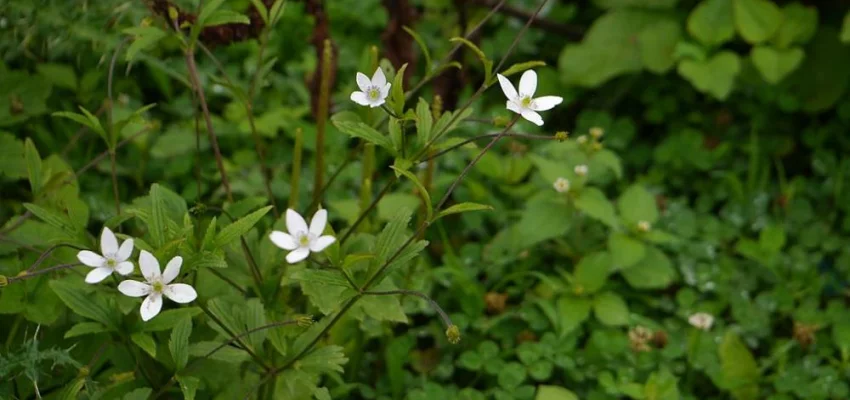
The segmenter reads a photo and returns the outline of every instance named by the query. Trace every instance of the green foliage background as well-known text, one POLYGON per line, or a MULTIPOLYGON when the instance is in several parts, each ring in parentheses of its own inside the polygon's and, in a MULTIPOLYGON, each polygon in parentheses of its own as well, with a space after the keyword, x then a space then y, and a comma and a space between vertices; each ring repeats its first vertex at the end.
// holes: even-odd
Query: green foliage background
MULTIPOLYGON (((437 221, 396 260, 392 257, 485 143, 473 141, 437 158, 433 180, 405 150, 421 148, 440 123, 431 82, 405 103, 393 97, 389 104, 398 115, 410 115, 408 148, 395 119, 377 125, 383 111, 361 109, 349 100, 355 73, 382 65, 392 81, 401 65, 389 63, 385 29, 396 19, 379 0, 327 0, 323 3, 336 53, 329 123, 318 129, 308 84, 319 72, 310 2, 288 1, 263 50, 258 39, 210 47, 216 61, 196 50, 199 73, 234 198, 227 198, 178 39, 143 1, 5 0, 0 5, 0 281, 0 363, 0 398, 123 399, 167 398, 396 399, 845 399, 850 397, 850 194, 847 190, 850 117, 850 6, 846 1, 694 0, 640 0, 548 1, 526 33, 521 29, 540 1, 515 0, 488 17, 495 1, 414 0, 417 16, 411 25, 431 58, 413 40, 408 90, 430 75, 462 36, 484 19, 480 34, 469 37, 485 58, 463 45, 454 102, 460 107, 483 84, 492 83, 493 61, 508 55, 506 66, 539 60, 539 94, 564 96, 565 102, 545 115, 542 129, 521 120, 511 132, 554 137, 556 131, 572 132, 566 141, 506 138, 483 156, 452 195, 450 205, 466 203, 437 221), (95 249, 102 226, 109 226, 163 259, 184 256, 184 279, 196 285, 198 300, 181 308, 172 304, 148 324, 140 321, 137 301, 121 296, 112 284, 84 285, 79 267, 15 279, 57 243, 95 249), (289 266, 266 236, 286 224, 274 216, 289 205, 306 215, 315 194, 317 130, 326 129, 323 177, 339 172, 322 196, 332 229, 340 239, 373 200, 380 199, 346 243, 330 247, 316 262, 289 266), (385 262, 392 267, 373 289, 420 291, 438 303, 462 333, 461 343, 449 344, 442 321, 429 302, 414 296, 362 296, 339 271, 363 285, 385 262), (266 164, 261 163, 243 99, 260 72, 251 110, 266 164), (714 315, 714 326, 702 332, 687 322, 696 311, 714 315), (109 149, 114 149, 120 212, 115 207, 109 149), (257 331, 231 341, 235 335, 280 320, 301 322, 257 331), (559 176, 571 181, 569 193, 557 193, 551 185, 559 176), (110 64, 118 48, 109 112, 110 64), (264 168, 268 168, 274 210, 265 190, 264 168), (600 141, 590 136, 592 127, 605 130, 600 141), (588 165, 588 176, 576 175, 576 165, 588 165), (293 187, 293 166, 302 178, 293 187), (265 279, 254 280, 252 263, 265 279), (306 313, 317 321, 306 328, 306 313)), ((509 115, 497 84, 475 100, 435 147, 442 150, 476 135, 502 131, 509 115)), ((242 22, 252 0, 221 2, 217 22, 242 22)), ((59 246, 46 257, 39 269, 75 262, 76 249, 59 246)), ((194 10, 198 2, 176 2, 184 10, 194 10)))

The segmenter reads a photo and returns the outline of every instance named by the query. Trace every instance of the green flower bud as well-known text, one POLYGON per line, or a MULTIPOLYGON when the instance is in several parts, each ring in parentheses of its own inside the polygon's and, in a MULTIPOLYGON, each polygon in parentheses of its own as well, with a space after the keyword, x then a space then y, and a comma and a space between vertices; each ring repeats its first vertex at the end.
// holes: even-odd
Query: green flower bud
POLYGON ((8 285, 9 281, 9 279, 4 275, 0 275, 0 287, 4 287, 8 285))
POLYGON ((558 131, 560 132, 556 132, 555 137, 559 142, 562 142, 568 139, 569 135, 570 134, 566 131, 558 131))
POLYGON ((296 324, 299 326, 304 327, 308 327, 312 325, 314 321, 313 322, 313 317, 310 315, 302 315, 297 317, 296 318, 296 324))
POLYGON ((461 335, 459 329, 456 325, 450 325, 446 331, 446 334, 447 338, 450 343, 455 344, 459 343, 461 339, 461 335))

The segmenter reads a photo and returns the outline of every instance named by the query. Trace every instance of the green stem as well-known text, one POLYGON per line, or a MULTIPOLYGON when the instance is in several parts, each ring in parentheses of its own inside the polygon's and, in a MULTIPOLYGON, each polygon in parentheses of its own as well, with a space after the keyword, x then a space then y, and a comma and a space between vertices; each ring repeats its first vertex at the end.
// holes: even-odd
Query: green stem
POLYGON ((316 150, 315 159, 314 192, 313 203, 317 204, 321 204, 321 198, 318 189, 324 186, 325 160, 325 141, 326 125, 329 113, 330 80, 331 78, 331 66, 333 54, 332 47, 330 40, 326 39, 324 43, 319 96, 316 117, 316 150))
POLYGON ((289 208, 293 209, 297 209, 299 199, 298 199, 300 187, 301 166, 303 154, 303 131, 300 127, 295 130, 295 143, 293 151, 293 161, 291 175, 291 180, 290 184, 291 188, 289 203, 289 208))

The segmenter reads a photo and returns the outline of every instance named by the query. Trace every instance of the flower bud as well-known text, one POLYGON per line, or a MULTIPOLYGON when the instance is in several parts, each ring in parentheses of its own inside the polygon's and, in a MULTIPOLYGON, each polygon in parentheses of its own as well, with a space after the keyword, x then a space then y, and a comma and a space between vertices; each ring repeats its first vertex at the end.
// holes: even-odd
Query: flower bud
POLYGON ((568 139, 569 135, 570 134, 566 131, 560 131, 555 133, 555 139, 559 141, 560 142, 562 142, 568 139))
POLYGON ((82 366, 78 371, 78 377, 87 377, 90 373, 90 368, 86 366, 82 366))
POLYGON ((458 344, 461 339, 461 335, 459 329, 456 325, 450 325, 446 331, 446 335, 449 342, 453 344, 458 344))
POLYGON ((599 139, 604 135, 604 131, 602 128, 598 127, 591 127, 589 131, 590 135, 595 139, 599 139))
POLYGON ((556 180, 553 184, 554 189, 558 192, 561 193, 565 193, 569 191, 570 185, 569 181, 564 178, 560 177, 556 179, 556 180))
POLYGON ((582 177, 586 176, 588 172, 588 169, 587 165, 582 164, 574 166, 574 170, 575 174, 582 177))
POLYGON ((0 287, 4 287, 8 285, 9 281, 9 279, 4 275, 0 275, 0 287))
POLYGON ((598 142, 594 142, 592 145, 592 150, 597 151, 602 150, 603 147, 602 143, 598 142))
POLYGON ((641 232, 647 232, 651 230, 651 224, 650 222, 641 220, 643 221, 639 221, 637 225, 637 229, 641 232))
POLYGON ((297 317, 296 318, 296 324, 301 327, 308 327, 312 325, 314 321, 312 315, 301 315, 297 317))
POLYGON ((173 6, 169 6, 168 11, 168 15, 171 20, 177 20, 179 16, 179 14, 178 10, 174 7, 173 6))

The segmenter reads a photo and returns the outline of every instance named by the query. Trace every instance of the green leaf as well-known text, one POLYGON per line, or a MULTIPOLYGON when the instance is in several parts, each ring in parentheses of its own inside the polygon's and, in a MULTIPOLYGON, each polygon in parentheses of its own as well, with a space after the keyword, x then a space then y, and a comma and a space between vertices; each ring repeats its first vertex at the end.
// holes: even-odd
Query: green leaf
POLYGON ((199 32, 202 27, 206 25, 206 20, 217 11, 220 6, 224 3, 224 0, 211 0, 205 2, 198 16, 196 25, 192 27, 193 29, 193 38, 197 37, 196 30, 199 32))
POLYGON ((37 149, 31 139, 28 137, 25 141, 25 147, 24 152, 28 176, 32 192, 34 196, 40 192, 43 185, 42 161, 37 149))
POLYGON ((173 329, 178 323, 187 318, 191 318, 202 313, 201 309, 197 307, 187 307, 183 308, 179 308, 162 311, 157 317, 142 324, 141 327, 144 332, 148 332, 163 331, 173 329))
POLYGON ((459 37, 450 38, 450 42, 458 42, 464 45, 470 49, 477 57, 481 61, 485 71, 484 82, 490 82, 493 78, 493 61, 487 58, 484 52, 476 45, 470 41, 465 38, 459 37))
POLYGON ((77 77, 76 73, 72 67, 66 64, 50 63, 38 63, 36 66, 37 73, 49 81, 56 86, 71 90, 76 92, 77 86, 77 77))
POLYGON ((133 61, 139 53, 148 50, 158 43, 159 41, 167 36, 167 33, 161 29, 153 26, 146 27, 135 27, 124 29, 123 32, 134 36, 134 40, 127 49, 125 53, 126 61, 133 61))
POLYGON ((657 248, 651 247, 647 247, 646 256, 636 264, 626 269, 621 272, 626 281, 633 287, 639 289, 660 289, 668 286, 676 280, 677 273, 667 255, 657 248))
POLYGON ((697 39, 703 44, 710 47, 718 46, 732 39, 735 34, 735 28, 733 18, 733 0, 703 0, 692 11, 687 20, 687 29, 690 35, 697 39))
POLYGON ((783 17, 782 12, 776 4, 769 0, 734 0, 734 16, 736 28, 742 37, 748 42, 752 44, 757 44, 766 41, 775 35, 782 23, 783 17))
POLYGON ((198 389, 200 386, 200 379, 195 377, 181 376, 175 376, 178 382, 181 390, 184 396, 184 400, 194 400, 198 389))
POLYGON ((611 270, 612 262, 612 256, 606 252, 596 252, 588 255, 582 258, 575 267, 574 276, 574 281, 576 293, 594 293, 603 287, 607 280, 611 270))
MULTIPOLYGON (((236 347, 226 346, 217 350, 209 356, 209 359, 237 365, 242 363, 249 359, 250 355, 245 351, 236 347)), ((212 351, 216 349, 220 346, 220 342, 208 341, 201 341, 203 342, 191 343, 189 352, 192 357, 204 357, 212 351)))
POLYGON ((578 396, 573 392, 565 388, 558 386, 544 385, 540 385, 537 389, 535 400, 580 400, 578 396))
POLYGON ((612 233, 608 239, 608 250, 612 257, 613 269, 617 270, 629 268, 644 258, 646 251, 646 246, 640 241, 630 237, 622 233, 612 233))
POLYGON ((629 321, 629 310, 625 301, 618 295, 613 292, 605 292, 596 296, 594 299, 593 309, 597 319, 602 323, 609 326, 621 326, 628 325, 629 321))
POLYGON ((637 184, 631 186, 618 198, 617 203, 618 210, 624 221, 630 226, 634 226, 643 221, 653 224, 657 221, 659 215, 656 202, 655 197, 641 185, 637 184))
POLYGON ((779 225, 772 224, 765 227, 760 233, 759 240, 759 244, 762 249, 770 253, 779 253, 786 243, 786 231, 779 225))
POLYGON ((432 60, 428 46, 420 35, 412 29, 407 26, 401 27, 416 41, 426 61, 426 74, 430 74, 432 67, 432 60))
POLYGON ((798 47, 782 50, 771 47, 763 46, 752 47, 751 56, 753 63, 768 83, 777 84, 790 74, 801 65, 805 55, 804 51, 798 47))
POLYGON ((300 282, 302 292, 306 295, 312 304, 319 309, 319 311, 326 315, 336 311, 339 305, 344 301, 356 295, 355 291, 341 273, 337 271, 306 269, 298 272, 292 275, 292 279, 300 282))
POLYGON ((674 66, 676 60, 674 56, 677 44, 680 42, 681 34, 680 22, 672 19, 662 19, 642 30, 637 37, 640 52, 641 60, 645 68, 651 72, 658 74, 664 74, 674 66))
POLYGON ((811 42, 806 48, 806 56, 802 64, 789 79, 790 85, 789 89, 801 103, 803 110, 812 113, 822 112, 833 109, 834 105, 841 99, 850 81, 850 69, 843 67, 850 64, 850 51, 839 39, 839 33, 830 26, 824 26, 819 29, 811 42))
POLYGON ((679 400, 681 397, 677 385, 676 377, 666 368, 662 367, 660 371, 652 373, 648 379, 644 387, 644 395, 646 400, 679 400))
POLYGON ((850 10, 845 15, 843 20, 842 27, 840 35, 840 39, 842 43, 850 43, 850 10))
POLYGON ((66 339, 74 337, 105 332, 109 329, 102 324, 94 322, 83 322, 77 324, 73 326, 65 332, 64 337, 66 339))
POLYGON ((786 4, 782 9, 783 17, 783 21, 773 41, 778 47, 784 49, 796 44, 805 44, 815 35, 818 25, 818 12, 816 8, 811 6, 805 6, 797 2, 786 4))
POLYGON ((65 305, 69 307, 74 313, 101 323, 113 330, 115 326, 110 310, 102 303, 98 297, 86 294, 81 287, 73 285, 63 281, 53 280, 47 283, 65 305))
POLYGON ((402 169, 392 166, 391 168, 398 174, 402 175, 409 179, 416 187, 419 194, 422 198, 426 211, 426 217, 428 221, 433 221, 433 207, 430 195, 424 186, 419 180, 416 175, 407 170, 402 169))
POLYGON ((342 121, 333 121, 334 125, 341 131, 346 134, 353 137, 359 138, 388 150, 392 154, 396 154, 396 150, 394 148, 390 139, 365 123, 360 122, 342 121))
POLYGON ((149 232, 152 238, 152 244, 157 248, 163 247, 167 239, 166 234, 166 230, 165 201, 161 191, 161 185, 154 183, 151 187, 150 191, 151 209, 151 217, 150 221, 149 232))
POLYGON ((24 154, 25 152, 23 143, 10 133, 4 132, 0 132, 0 176, 4 175, 11 179, 28 178, 27 165, 24 154))
POLYGON ((147 400, 152 393, 152 389, 144 387, 146 388, 140 388, 136 389, 131 392, 126 394, 123 398, 123 400, 147 400))
POLYGON ((463 203, 455 204, 445 209, 440 211, 437 215, 437 219, 450 215, 472 211, 478 211, 493 210, 493 206, 481 204, 469 202, 465 202, 463 203))
POLYGON ((23 203, 24 207, 37 217, 49 225, 62 230, 69 235, 73 236, 78 233, 78 229, 68 217, 59 213, 41 207, 31 203, 23 203))
POLYGON ((266 25, 269 25, 269 11, 262 0, 250 0, 253 6, 263 20, 266 25))
POLYGON ((192 319, 187 317, 181 320, 172 330, 168 346, 175 364, 175 370, 178 371, 182 370, 186 365, 188 361, 189 351, 189 340, 192 330, 192 319))
POLYGON ((557 305, 560 321, 560 327, 559 334, 562 337, 570 333, 579 327, 589 317, 592 304, 591 299, 569 296, 564 296, 559 299, 557 305))
MULTIPOLYGON (((536 60, 532 61, 528 61, 524 62, 516 63, 512 65, 506 69, 500 72, 501 75, 508 77, 521 72, 538 67, 542 67, 548 65, 543 61, 536 60)), ((495 78, 491 83, 491 84, 496 82, 495 78)))
POLYGON ((575 204, 577 208, 589 216, 602 222, 611 227, 617 227, 619 224, 613 205, 598 188, 588 187, 583 189, 579 195, 575 199, 575 204))
POLYGON ((152 336, 148 333, 137 332, 130 335, 131 341, 137 345, 148 354, 153 358, 156 358, 157 347, 155 342, 152 336))
POLYGON ((507 362, 499 370, 497 376, 497 380, 500 386, 505 389, 510 391, 514 391, 527 379, 527 370, 523 365, 517 362, 507 362))
POLYGON ((727 331, 718 349, 721 365, 721 382, 723 387, 731 391, 734 398, 738 400, 754 400, 759 398, 759 388, 758 383, 760 375, 758 364, 750 351, 744 343, 734 331, 727 331))
POLYGON ((266 206, 243 217, 225 227, 216 235, 215 242, 215 247, 223 247, 251 230, 259 221, 265 215, 271 210, 272 206, 266 206))
POLYGON ((85 385, 87 381, 88 377, 82 377, 74 380, 70 383, 64 387, 58 398, 60 400, 75 400, 79 398, 79 393, 85 385))
POLYGON ((250 24, 250 19, 246 16, 231 10, 217 10, 204 21, 204 27, 208 27, 229 24, 250 24))
POLYGON ((836 346, 844 354, 850 354, 850 320, 845 312, 844 318, 839 319, 832 327, 832 339, 836 346))
POLYGON ((391 92, 391 99, 390 103, 394 111, 397 116, 402 116, 404 112, 405 97, 404 92, 404 75, 408 64, 406 63, 399 69, 398 69, 392 83, 391 92))
POLYGON ((416 118, 417 140, 420 144, 426 143, 431 136, 431 131, 434 123, 432 114, 430 108, 430 106, 424 99, 420 98, 416 108, 416 118))
POLYGON ((710 60, 703 61, 691 60, 685 60, 681 61, 678 67, 678 73, 687 79, 701 92, 708 93, 721 100, 725 100, 733 89, 735 80, 741 69, 740 60, 737 54, 727 51, 721 51, 713 56, 710 60))

